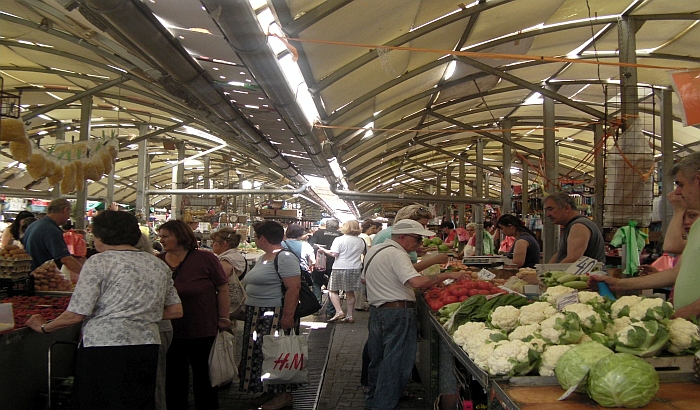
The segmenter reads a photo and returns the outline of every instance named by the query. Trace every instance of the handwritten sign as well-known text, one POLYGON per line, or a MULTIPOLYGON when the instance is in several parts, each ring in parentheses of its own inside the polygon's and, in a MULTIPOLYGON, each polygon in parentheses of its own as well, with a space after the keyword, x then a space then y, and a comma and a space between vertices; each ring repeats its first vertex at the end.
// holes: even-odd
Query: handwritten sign
POLYGON ((577 275, 585 275, 592 271, 596 265, 598 261, 589 257, 583 256, 572 264, 566 271, 566 273, 577 275))
POLYGON ((496 276, 495 274, 486 269, 481 269, 478 273, 478 278, 482 280, 489 281, 495 278, 496 276))
POLYGON ((578 296, 578 292, 574 291, 563 295, 558 297, 556 301, 558 311, 563 311, 564 307, 569 305, 574 304, 579 302, 578 296))

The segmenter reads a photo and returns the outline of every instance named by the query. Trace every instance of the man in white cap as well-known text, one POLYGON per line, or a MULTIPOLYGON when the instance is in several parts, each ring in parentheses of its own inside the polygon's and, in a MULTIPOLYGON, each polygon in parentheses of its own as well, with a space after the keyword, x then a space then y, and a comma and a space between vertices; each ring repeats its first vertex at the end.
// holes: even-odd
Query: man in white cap
POLYGON ((415 288, 428 288, 447 279, 461 279, 467 276, 457 272, 423 276, 414 269, 408 253, 422 246, 422 237, 436 234, 427 230, 417 221, 406 219, 395 222, 392 228, 391 239, 371 248, 365 258, 363 277, 366 283, 368 299, 370 305, 369 332, 368 342, 370 359, 369 372, 369 390, 366 397, 366 406, 373 410, 396 410, 403 391, 410 379, 416 353, 418 328, 415 306, 416 305, 415 288))

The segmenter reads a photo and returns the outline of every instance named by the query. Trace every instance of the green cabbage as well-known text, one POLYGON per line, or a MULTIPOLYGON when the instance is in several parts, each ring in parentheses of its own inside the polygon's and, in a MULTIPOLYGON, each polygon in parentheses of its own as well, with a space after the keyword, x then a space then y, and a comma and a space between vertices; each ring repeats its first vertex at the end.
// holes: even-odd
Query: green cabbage
POLYGON ((636 408, 645 406, 653 399, 659 388, 659 377, 653 366, 636 356, 624 353, 619 353, 602 358, 595 366, 588 377, 587 389, 588 395, 603 407, 619 407, 636 408))
POLYGON ((598 342, 593 341, 589 341, 573 347, 563 354, 558 361, 555 367, 555 374, 561 387, 567 390, 573 386, 580 384, 576 391, 585 391, 585 381, 589 372, 596 364, 602 358, 613 354, 613 351, 598 342))

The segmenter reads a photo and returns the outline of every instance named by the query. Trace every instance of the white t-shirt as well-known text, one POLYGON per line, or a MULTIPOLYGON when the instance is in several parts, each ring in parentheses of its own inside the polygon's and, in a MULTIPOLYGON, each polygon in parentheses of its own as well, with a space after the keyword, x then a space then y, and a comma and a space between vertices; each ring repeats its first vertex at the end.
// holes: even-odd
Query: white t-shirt
POLYGON ((375 307, 387 302, 407 300, 408 301, 416 301, 414 290, 408 283, 410 279, 421 275, 414 268, 408 253, 396 242, 389 239, 379 245, 372 246, 365 259, 367 265, 362 277, 366 280, 367 297, 368 302, 375 307))
POLYGON ((348 235, 344 235, 337 238, 332 243, 330 251, 338 254, 333 265, 333 269, 360 269, 362 265, 362 256, 365 252, 366 246, 365 241, 357 236, 348 235))

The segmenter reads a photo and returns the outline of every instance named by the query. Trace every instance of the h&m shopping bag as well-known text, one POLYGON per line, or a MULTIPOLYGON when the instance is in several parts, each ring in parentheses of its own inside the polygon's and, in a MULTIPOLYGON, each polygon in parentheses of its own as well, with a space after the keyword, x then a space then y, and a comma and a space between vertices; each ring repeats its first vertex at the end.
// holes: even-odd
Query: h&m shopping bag
POLYGON ((238 375, 238 371, 234 356, 235 342, 235 336, 231 333, 227 331, 219 331, 210 352, 209 361, 209 372, 211 387, 217 387, 232 382, 238 375))
POLYGON ((285 335, 283 334, 279 336, 271 335, 265 335, 263 338, 263 346, 262 348, 264 360, 262 366, 262 379, 264 385, 273 384, 302 383, 308 383, 307 359, 308 355, 307 335, 285 335))

